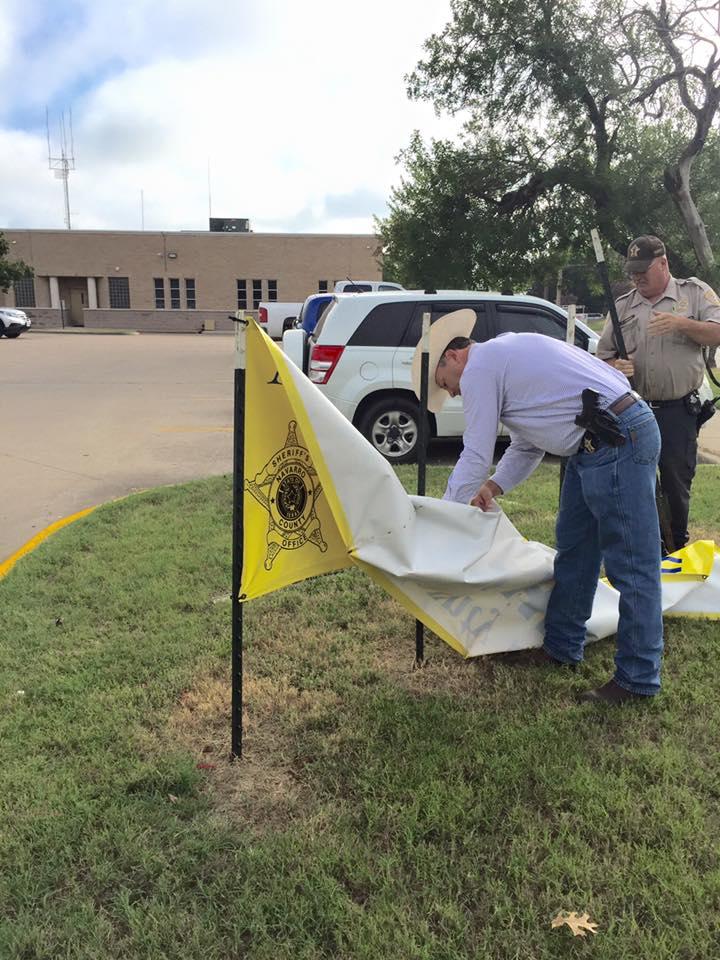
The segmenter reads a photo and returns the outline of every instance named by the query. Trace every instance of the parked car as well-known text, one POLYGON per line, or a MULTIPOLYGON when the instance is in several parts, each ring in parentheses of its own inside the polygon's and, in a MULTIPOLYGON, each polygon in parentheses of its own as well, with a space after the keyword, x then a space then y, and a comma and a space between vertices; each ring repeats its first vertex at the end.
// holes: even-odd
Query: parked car
POLYGON ((291 302, 268 301, 258 303, 258 323, 272 339, 280 340, 284 331, 296 320, 303 305, 303 302, 291 302))
MULTIPOLYGON (((430 294, 409 290, 392 294, 337 295, 309 339, 303 329, 288 330, 283 339, 283 349, 331 401, 386 458, 394 463, 408 463, 416 457, 419 409, 410 378, 412 356, 420 336, 423 312, 430 312, 431 323, 447 313, 467 307, 475 311, 476 321, 471 337, 482 342, 505 332, 533 332, 565 340, 568 314, 560 307, 539 298, 470 291, 442 291, 430 294)), ((439 414, 428 414, 429 437, 461 437, 466 427, 460 398, 448 399, 439 414)), ((581 321, 575 321, 575 345, 594 354, 599 336, 581 321)), ((501 423, 498 435, 507 434, 501 423)))
POLYGON ((309 337, 313 332, 325 307, 333 301, 334 297, 333 293, 320 293, 309 296, 304 303, 299 315, 296 319, 294 326, 302 328, 309 337))
MULTIPOLYGON (((258 322, 272 339, 281 339, 285 331, 297 325, 301 325, 299 319, 304 306, 310 300, 314 301, 307 320, 308 333, 311 333, 318 316, 315 312, 314 297, 324 297, 326 303, 332 298, 333 293, 313 294, 304 303, 265 301, 259 303, 258 312, 258 322), (312 317, 313 327, 309 327, 312 317)), ((399 284, 387 281, 353 280, 348 279, 335 282, 334 293, 360 293, 378 291, 395 291, 405 289, 399 284)))
POLYGON ((334 293, 363 293, 367 292, 401 290, 405 289, 402 285, 392 282, 382 280, 380 281, 355 281, 347 279, 342 281, 337 281, 334 286, 334 293))
POLYGON ((0 307, 0 336, 4 335, 9 338, 16 338, 25 331, 30 329, 32 325, 32 321, 24 311, 18 309, 5 307, 0 307))
MULTIPOLYGON (((415 291, 402 291, 393 293, 337 294, 310 338, 301 327, 285 332, 282 348, 334 404, 387 459, 394 463, 405 463, 415 459, 420 408, 411 386, 410 368, 415 347, 420 337, 423 312, 431 312, 431 323, 446 313, 468 306, 478 317, 471 337, 481 342, 505 332, 534 332, 565 340, 568 314, 562 308, 539 298, 470 291, 443 291, 431 294, 415 291)), ((462 436, 465 426, 460 398, 451 398, 437 415, 428 415, 430 437, 462 436)), ((576 321, 575 345, 594 353, 599 336, 580 321, 576 321)))

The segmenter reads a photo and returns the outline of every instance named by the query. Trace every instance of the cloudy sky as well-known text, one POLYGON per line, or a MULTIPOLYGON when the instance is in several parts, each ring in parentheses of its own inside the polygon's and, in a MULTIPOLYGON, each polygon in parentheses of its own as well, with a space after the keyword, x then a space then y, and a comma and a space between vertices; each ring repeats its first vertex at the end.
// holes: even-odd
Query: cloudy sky
POLYGON ((206 229, 210 204, 213 216, 249 217, 254 231, 361 232, 372 230, 372 215, 384 215, 389 191, 401 175, 395 159, 416 127, 426 136, 451 136, 458 128, 458 120, 435 117, 431 105, 408 102, 403 77, 419 60, 423 41, 450 18, 449 0, 368 0, 354 4, 328 0, 112 0, 0 0, 0 227, 64 228, 63 187, 48 168, 46 108, 49 112, 52 155, 61 155, 60 118, 72 108, 76 170, 70 176, 71 221, 75 229, 140 229, 143 210, 145 229, 206 229))

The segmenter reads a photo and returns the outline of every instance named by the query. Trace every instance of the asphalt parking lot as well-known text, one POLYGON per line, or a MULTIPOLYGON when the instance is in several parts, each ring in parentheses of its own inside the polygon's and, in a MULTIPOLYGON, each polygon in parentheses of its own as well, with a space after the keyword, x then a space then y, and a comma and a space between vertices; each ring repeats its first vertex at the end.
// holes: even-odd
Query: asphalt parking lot
POLYGON ((0 563, 52 522, 81 510, 142 489, 230 471, 232 466, 233 340, 232 335, 62 335, 34 331, 15 340, 0 339, 0 399, 2 414, 0 433, 0 466, 3 495, 0 501, 0 563))
MULTIPOLYGON (((234 343, 232 335, 123 335, 59 334, 34 331, 15 340, 0 339, 0 399, 2 414, 0 433, 0 466, 3 494, 0 500, 0 564, 53 522, 85 509, 146 488, 231 472, 232 443, 234 343)), ((444 440, 431 446, 431 462, 453 463, 461 450, 459 440, 444 440)))

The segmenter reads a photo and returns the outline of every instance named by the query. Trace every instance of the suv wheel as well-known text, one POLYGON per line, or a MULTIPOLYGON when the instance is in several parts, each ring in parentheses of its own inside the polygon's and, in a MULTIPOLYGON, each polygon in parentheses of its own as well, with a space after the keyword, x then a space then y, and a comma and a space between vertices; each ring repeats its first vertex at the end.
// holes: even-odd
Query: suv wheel
POLYGON ((417 404, 405 398, 388 395, 370 405, 364 413, 358 423, 358 429, 383 456, 394 464, 408 463, 416 459, 417 453, 419 409, 417 404))

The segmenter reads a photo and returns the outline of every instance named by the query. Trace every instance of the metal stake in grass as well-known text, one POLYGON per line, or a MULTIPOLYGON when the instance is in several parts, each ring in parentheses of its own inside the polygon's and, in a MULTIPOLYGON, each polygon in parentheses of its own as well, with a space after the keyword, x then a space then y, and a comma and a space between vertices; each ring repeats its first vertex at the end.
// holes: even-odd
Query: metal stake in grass
MULTIPOLYGON (((571 345, 574 345, 575 341, 576 313, 576 304, 569 304, 567 308, 568 318, 566 328, 566 342, 571 345)), ((561 498, 568 457, 563 457, 560 461, 559 500, 561 498)))
MULTIPOLYGON (((420 400, 418 422, 417 449, 418 453, 417 457, 418 467, 417 492, 419 496, 424 496, 426 489, 426 467, 428 434, 427 427, 427 413, 429 370, 429 346, 430 312, 424 312, 422 319, 421 373, 420 382, 420 400)), ((416 636, 414 669, 422 666, 424 662, 424 625, 420 620, 416 620, 416 636)))
POLYGON ((244 484, 245 392, 247 321, 242 310, 232 318, 235 322, 234 422, 233 437, 233 527, 232 554, 232 604, 231 609, 232 629, 231 679, 231 760, 242 757, 243 662, 242 651, 243 618, 240 589, 243 561, 243 533, 244 513, 243 506, 244 484))

